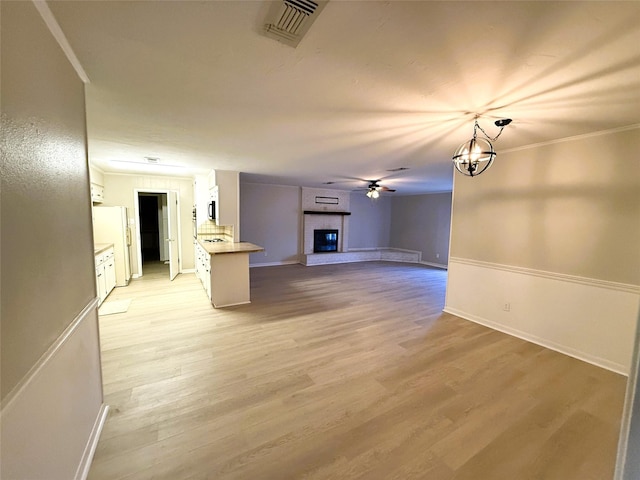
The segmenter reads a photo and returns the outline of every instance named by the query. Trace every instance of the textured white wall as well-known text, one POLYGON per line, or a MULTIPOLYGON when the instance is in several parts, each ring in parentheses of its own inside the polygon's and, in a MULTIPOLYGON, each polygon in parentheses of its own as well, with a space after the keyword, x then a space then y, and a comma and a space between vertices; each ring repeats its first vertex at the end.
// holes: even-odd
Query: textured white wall
POLYGON ((86 453, 102 411, 102 392, 99 351, 89 176, 86 150, 84 85, 31 2, 0 2, 2 39, 1 47, 2 183, 1 304, 2 316, 1 355, 2 427, 0 435, 1 478, 9 479, 72 479, 88 458, 86 453))
POLYGON ((2 395, 7 394, 62 332, 76 315, 95 295, 95 280, 90 211, 89 180, 85 143, 84 89, 82 83, 30 2, 23 5, 3 2, 2 31, 2 120, 3 142, 2 195, 2 395))
POLYGON ((250 265, 264 264, 297 263, 300 245, 301 220, 300 203, 301 189, 297 187, 247 183, 240 183, 240 213, 241 241, 247 241, 264 247, 266 251, 250 254, 250 265))
POLYGON ((422 261, 438 265, 446 266, 448 262, 450 228, 451 224, 451 201, 452 197, 450 192, 433 194, 395 197, 392 202, 390 235, 392 247, 414 250, 422 252, 422 261))
POLYGON ((381 248, 390 246, 391 206, 395 199, 383 194, 379 199, 372 200, 365 195, 365 192, 352 192, 350 201, 352 215, 350 220, 349 243, 349 248, 381 248))
POLYGON ((337 211, 346 212, 350 211, 350 192, 338 190, 312 188, 302 187, 302 210, 315 211, 337 211), (336 200, 336 204, 325 203, 336 200), (328 197, 323 199, 322 197, 328 197))

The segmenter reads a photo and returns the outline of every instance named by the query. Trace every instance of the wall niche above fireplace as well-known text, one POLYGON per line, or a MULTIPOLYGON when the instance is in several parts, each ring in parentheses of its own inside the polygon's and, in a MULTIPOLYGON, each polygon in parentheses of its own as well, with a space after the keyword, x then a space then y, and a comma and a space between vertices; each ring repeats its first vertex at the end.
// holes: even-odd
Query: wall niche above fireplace
POLYGON ((342 216, 348 215, 346 216, 351 215, 351 212, 345 212, 339 211, 341 212, 333 211, 319 211, 305 210, 303 213, 306 215, 316 214, 331 215, 344 215, 342 216))

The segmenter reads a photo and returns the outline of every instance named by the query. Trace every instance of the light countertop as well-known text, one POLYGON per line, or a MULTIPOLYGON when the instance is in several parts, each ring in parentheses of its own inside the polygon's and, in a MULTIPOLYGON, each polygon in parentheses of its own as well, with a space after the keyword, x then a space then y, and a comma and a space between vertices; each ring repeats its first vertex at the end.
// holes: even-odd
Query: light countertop
POLYGON ((98 255, 108 249, 114 246, 112 243, 96 243, 98 244, 94 244, 94 255, 98 255))
POLYGON ((212 243, 203 241, 198 239, 199 243, 210 255, 234 253, 251 253, 264 251, 264 248, 248 242, 218 242, 212 243))

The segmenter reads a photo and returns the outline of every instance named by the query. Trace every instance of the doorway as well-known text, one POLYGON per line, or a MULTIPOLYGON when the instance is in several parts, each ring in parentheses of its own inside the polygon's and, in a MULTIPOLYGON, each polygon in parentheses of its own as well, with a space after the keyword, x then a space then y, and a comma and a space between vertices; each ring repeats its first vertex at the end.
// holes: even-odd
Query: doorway
POLYGON ((139 215, 141 242, 141 251, 143 270, 151 263, 166 263, 168 266, 168 254, 165 247, 165 241, 168 236, 167 219, 167 205, 166 194, 144 193, 140 193, 138 199, 139 215))
POLYGON ((135 190, 135 202, 137 222, 137 245, 138 269, 139 275, 169 276, 170 280, 174 279, 179 271, 179 259, 180 243, 179 234, 178 197, 177 192, 168 191, 135 190))

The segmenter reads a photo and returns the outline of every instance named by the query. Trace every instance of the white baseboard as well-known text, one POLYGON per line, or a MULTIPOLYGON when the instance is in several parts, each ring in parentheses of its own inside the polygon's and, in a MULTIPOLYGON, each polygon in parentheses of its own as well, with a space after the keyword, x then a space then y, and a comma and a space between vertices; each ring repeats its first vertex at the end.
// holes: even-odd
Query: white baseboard
POLYGON ((629 370, 640 302, 640 290, 637 286, 509 266, 452 257, 449 262, 445 311, 466 319, 616 372, 627 375, 629 370))
POLYGON ((88 441, 75 477, 75 480, 85 480, 88 476, 91 465, 100 437, 103 428, 108 416, 109 406, 103 403, 100 410, 88 441))
POLYGON ((448 265, 444 264, 440 264, 424 261, 422 261, 418 263, 436 268, 447 270, 448 269, 448 265))

